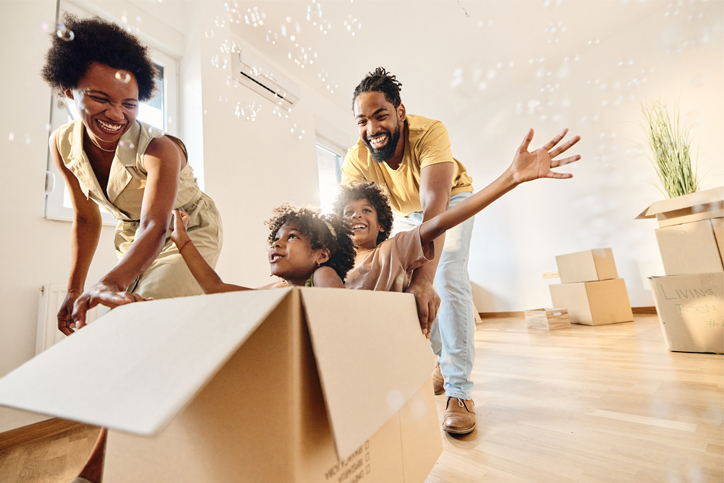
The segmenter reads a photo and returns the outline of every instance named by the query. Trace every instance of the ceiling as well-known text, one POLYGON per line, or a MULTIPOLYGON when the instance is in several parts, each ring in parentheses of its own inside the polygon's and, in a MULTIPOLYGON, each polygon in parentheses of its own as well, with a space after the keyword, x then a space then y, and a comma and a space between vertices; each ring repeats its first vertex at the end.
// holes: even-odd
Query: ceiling
POLYGON ((514 0, 500 1, 478 0, 383 0, 226 1, 226 15, 217 16, 217 22, 231 21, 231 29, 276 63, 283 66, 342 108, 350 109, 352 91, 366 73, 382 65, 403 83, 402 98, 409 108, 414 103, 413 112, 424 112, 426 116, 453 122, 513 89, 536 80, 544 83, 545 72, 567 63, 575 65, 577 55, 585 55, 586 50, 651 15, 665 9, 676 9, 676 3, 647 0, 514 0))

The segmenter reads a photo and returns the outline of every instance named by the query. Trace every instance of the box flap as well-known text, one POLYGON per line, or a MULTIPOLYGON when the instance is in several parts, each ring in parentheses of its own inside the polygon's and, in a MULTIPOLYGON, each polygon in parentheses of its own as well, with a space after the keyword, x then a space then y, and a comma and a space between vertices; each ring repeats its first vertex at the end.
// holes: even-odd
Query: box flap
POLYGON ((430 377, 430 345, 421 332, 414 298, 411 294, 314 288, 301 290, 313 348, 339 458, 344 460, 377 431, 411 398, 430 377), (356 314, 353 319, 344 316, 350 313, 356 314))
MULTIPOLYGON (((717 204, 724 202, 724 187, 719 187, 712 189, 698 192, 669 199, 662 200, 654 203, 641 213, 636 219, 655 218, 657 214, 689 208, 700 205, 717 204)), ((702 208, 708 210, 708 207, 702 208)))
POLYGON ((186 297, 131 304, 117 308, 0 379, 0 404, 45 414, 144 435, 156 434, 181 410, 220 369, 290 291, 282 290, 238 292, 196 297, 186 297))

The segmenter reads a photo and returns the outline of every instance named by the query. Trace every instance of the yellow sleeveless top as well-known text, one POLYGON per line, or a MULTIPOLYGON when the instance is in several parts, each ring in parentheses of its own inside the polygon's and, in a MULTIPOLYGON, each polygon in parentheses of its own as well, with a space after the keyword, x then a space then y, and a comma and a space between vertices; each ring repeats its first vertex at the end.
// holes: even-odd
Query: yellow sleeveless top
MULTIPOLYGON (((127 222, 140 220, 142 203, 147 177, 147 172, 143 163, 144 155, 148 146, 153 139, 166 135, 180 146, 186 158, 188 158, 186 149, 182 141, 150 125, 137 120, 126 133, 122 135, 111 166, 107 189, 108 196, 105 195, 96 177, 89 160, 83 149, 84 126, 79 119, 59 127, 56 137, 58 150, 66 167, 75 175, 86 198, 91 199, 111 213, 118 220, 127 222)), ((191 168, 187 162, 180 174, 178 191, 174 208, 178 209, 199 199, 202 195, 191 168)))

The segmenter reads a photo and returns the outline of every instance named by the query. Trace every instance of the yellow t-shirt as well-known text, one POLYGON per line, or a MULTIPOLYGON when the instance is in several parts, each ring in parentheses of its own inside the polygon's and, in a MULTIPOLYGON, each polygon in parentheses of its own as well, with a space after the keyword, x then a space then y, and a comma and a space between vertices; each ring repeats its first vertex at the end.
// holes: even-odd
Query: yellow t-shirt
POLYGON ((342 184, 347 185, 357 182, 372 181, 387 188, 392 209, 397 216, 404 216, 414 212, 422 211, 420 200, 420 180, 421 170, 430 165, 447 162, 453 162, 455 166, 451 189, 451 196, 463 192, 473 192, 472 181, 463 165, 452 156, 448 132, 442 122, 414 115, 407 115, 406 123, 405 147, 402 161, 396 170, 391 169, 386 162, 378 163, 374 161, 363 141, 359 139, 356 145, 348 150, 342 168, 342 184))

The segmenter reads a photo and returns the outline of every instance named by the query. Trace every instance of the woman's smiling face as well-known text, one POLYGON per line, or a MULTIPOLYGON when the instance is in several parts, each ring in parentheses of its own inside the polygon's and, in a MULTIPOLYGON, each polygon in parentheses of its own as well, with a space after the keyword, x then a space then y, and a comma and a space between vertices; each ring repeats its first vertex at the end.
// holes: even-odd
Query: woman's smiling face
POLYGON ((77 87, 65 90, 66 96, 75 101, 79 114, 88 134, 94 142, 103 147, 110 148, 115 147, 121 137, 133 124, 138 116, 139 104, 139 93, 137 81, 132 73, 122 70, 116 69, 104 64, 93 62, 78 83, 77 87))

